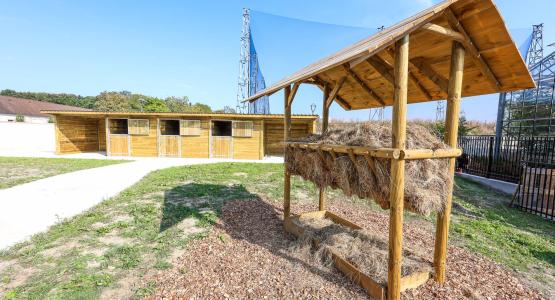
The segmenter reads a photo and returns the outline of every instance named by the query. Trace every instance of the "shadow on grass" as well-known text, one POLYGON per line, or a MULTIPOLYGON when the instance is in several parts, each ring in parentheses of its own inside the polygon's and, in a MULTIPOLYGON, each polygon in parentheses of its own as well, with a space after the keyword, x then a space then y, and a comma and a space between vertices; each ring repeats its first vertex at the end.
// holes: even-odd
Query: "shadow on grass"
POLYGON ((249 199, 259 197, 248 192, 243 185, 224 185, 208 184, 190 183, 175 187, 164 192, 164 200, 162 210, 162 218, 160 224, 159 232, 162 232, 188 218, 192 217, 198 220, 197 226, 203 227, 215 223, 223 204, 227 201, 234 199, 249 199))

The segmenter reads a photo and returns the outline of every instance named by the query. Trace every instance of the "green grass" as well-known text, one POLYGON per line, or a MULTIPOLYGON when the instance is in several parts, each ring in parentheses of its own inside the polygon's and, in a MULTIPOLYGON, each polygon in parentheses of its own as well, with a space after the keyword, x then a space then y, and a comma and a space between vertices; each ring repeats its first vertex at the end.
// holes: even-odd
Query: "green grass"
POLYGON ((127 162, 127 160, 109 160, 87 159, 48 158, 5 157, 0 157, 0 189, 8 188, 17 185, 52 176, 79 170, 92 168, 127 162))
MULTIPOLYGON (((8 263, 8 267, 0 268, 0 298, 9 299, 96 299, 107 289, 118 289, 122 281, 131 279, 136 283, 149 274, 171 268, 171 257, 184 252, 190 240, 205 237, 217 219, 226 201, 238 199, 254 199, 261 196, 280 202, 283 195, 283 168, 281 164, 221 163, 217 164, 170 168, 153 172, 117 196, 107 200, 80 215, 53 226, 50 230, 0 253, 0 265, 8 263), (28 276, 21 278, 29 269, 28 276)), ((506 206, 509 199, 458 178, 454 201, 459 205, 454 209, 451 228, 451 242, 456 242, 472 251, 480 253, 512 268, 531 278, 535 278, 555 270, 554 256, 555 250, 554 223, 506 206)), ((292 177, 292 199, 316 199, 316 190, 312 183, 292 177)), ((127 298, 140 298, 151 294, 156 287, 153 282, 138 284, 127 298)), ((342 197, 338 191, 330 191, 329 199, 342 197)), ((548 278, 543 280, 549 285, 554 283, 548 278)), ((423 219, 433 223, 433 216, 423 219)), ((386 213, 374 205, 376 212, 386 213)), ((225 237, 221 236, 218 240, 225 244, 225 237)), ((409 213, 409 218, 421 218, 409 213)), ((178 270, 185 275, 188 270, 178 270)))
MULTIPOLYGON (((112 198, 105 201, 82 214, 54 226, 47 232, 33 236, 31 240, 17 245, 0 254, 0 262, 12 262, 13 266, 0 270, 0 277, 10 288, 3 291, 0 284, 0 295, 7 299, 34 299, 45 298, 58 299, 97 298, 105 287, 118 288, 118 282, 131 276, 137 282, 147 274, 172 267, 170 257, 177 252, 183 251, 190 240, 204 237, 216 221, 223 205, 228 200, 258 198, 258 192, 274 199, 280 199, 283 191, 283 169, 281 164, 247 164, 228 163, 208 165, 170 168, 150 173, 138 183, 112 198), (32 270, 31 275, 21 281, 22 270, 32 270), (9 282, 24 281, 16 286, 9 286, 9 282)), ((294 192, 307 190, 315 197, 315 189, 311 183, 293 179, 294 192)), ((149 294, 154 287, 147 285, 132 291, 138 297, 149 294)))
POLYGON ((508 267, 526 274, 533 280, 538 280, 549 284, 555 289, 555 222, 546 220, 538 216, 509 207, 510 198, 506 196, 493 192, 475 183, 461 178, 457 178, 454 202, 463 207, 454 209, 451 227, 451 232, 459 239, 463 246, 474 252, 480 253, 508 267))

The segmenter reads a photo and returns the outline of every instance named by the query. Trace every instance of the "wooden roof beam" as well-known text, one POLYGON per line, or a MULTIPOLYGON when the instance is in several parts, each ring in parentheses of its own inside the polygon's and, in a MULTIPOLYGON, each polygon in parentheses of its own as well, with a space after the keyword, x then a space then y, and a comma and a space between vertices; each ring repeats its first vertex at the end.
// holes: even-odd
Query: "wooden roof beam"
POLYGON ((413 66, 426 76, 440 88, 442 92, 447 93, 448 89, 448 80, 440 74, 435 71, 431 66, 431 65, 421 58, 415 58, 410 60, 409 64, 413 66))
MULTIPOLYGON (((433 98, 429 91, 428 91, 420 81, 414 74, 411 70, 411 69, 415 69, 415 66, 412 65, 409 60, 409 78, 413 83, 419 89, 421 93, 427 97, 428 99, 432 99, 433 98)), ((386 49, 386 50, 382 52, 386 57, 389 60, 394 61, 394 58, 392 53, 393 52, 388 49, 386 49)), ((392 71, 392 66, 391 69, 392 71)))
POLYGON ((373 68, 379 73, 388 81, 389 81, 393 86, 395 81, 394 79, 393 68, 387 64, 384 60, 382 60, 379 56, 375 55, 375 56, 370 57, 365 61, 373 68))
POLYGON ((385 105, 385 103, 382 98, 378 95, 360 78, 350 67, 348 63, 342 65, 347 75, 354 79, 374 100, 378 101, 381 105, 385 105))
POLYGON ((430 23, 424 24, 421 28, 435 34, 450 38, 457 41, 464 43, 465 41, 465 37, 460 33, 450 29, 441 26, 436 24, 430 23))
POLYGON ((473 41, 466 31, 464 27, 454 13, 450 7, 445 10, 445 15, 450 26, 455 29, 464 36, 465 40, 463 44, 476 64, 477 64, 481 71, 489 80, 489 81, 496 90, 500 89, 501 85, 500 83, 492 71, 490 67, 481 55, 479 49, 475 45, 473 41))

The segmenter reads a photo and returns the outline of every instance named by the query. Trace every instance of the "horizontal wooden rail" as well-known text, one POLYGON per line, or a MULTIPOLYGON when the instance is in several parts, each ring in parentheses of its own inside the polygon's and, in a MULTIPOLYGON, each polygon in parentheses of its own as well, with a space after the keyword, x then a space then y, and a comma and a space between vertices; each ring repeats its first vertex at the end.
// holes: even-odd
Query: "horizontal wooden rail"
POLYGON ((400 159, 411 160, 428 159, 451 158, 460 156, 462 153, 462 149, 438 149, 434 150, 428 149, 411 149, 403 150, 392 148, 370 148, 362 146, 352 146, 327 144, 311 143, 289 142, 288 141, 287 146, 292 148, 296 148, 337 153, 342 153, 352 155, 358 155, 392 159, 400 159))
POLYGON ((401 151, 399 149, 387 148, 369 149, 371 148, 360 146, 356 146, 334 145, 329 144, 307 143, 300 143, 290 142, 286 144, 290 147, 297 148, 315 150, 319 150, 328 152, 343 153, 347 154, 351 153, 357 155, 368 155, 372 157, 384 158, 395 159, 399 159, 401 151))
POLYGON ((400 159, 411 160, 423 159, 444 158, 451 158, 460 156, 462 153, 462 149, 438 149, 434 150, 426 149, 409 149, 401 151, 400 159))

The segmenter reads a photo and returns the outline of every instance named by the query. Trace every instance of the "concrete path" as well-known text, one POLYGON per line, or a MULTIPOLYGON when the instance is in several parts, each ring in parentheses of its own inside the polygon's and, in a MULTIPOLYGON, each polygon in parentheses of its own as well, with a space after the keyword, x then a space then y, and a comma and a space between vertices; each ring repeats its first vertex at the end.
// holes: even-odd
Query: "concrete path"
MULTIPOLYGON (((233 160, 162 158, 140 158, 135 161, 131 162, 84 170, 63 174, 0 190, 0 250, 28 238, 32 235, 46 230, 52 225, 66 218, 74 216, 115 195, 134 184, 151 171, 176 166, 224 162, 228 162, 233 160)), ((281 159, 274 158, 261 161, 239 161, 244 162, 273 163, 282 161, 281 159)))

